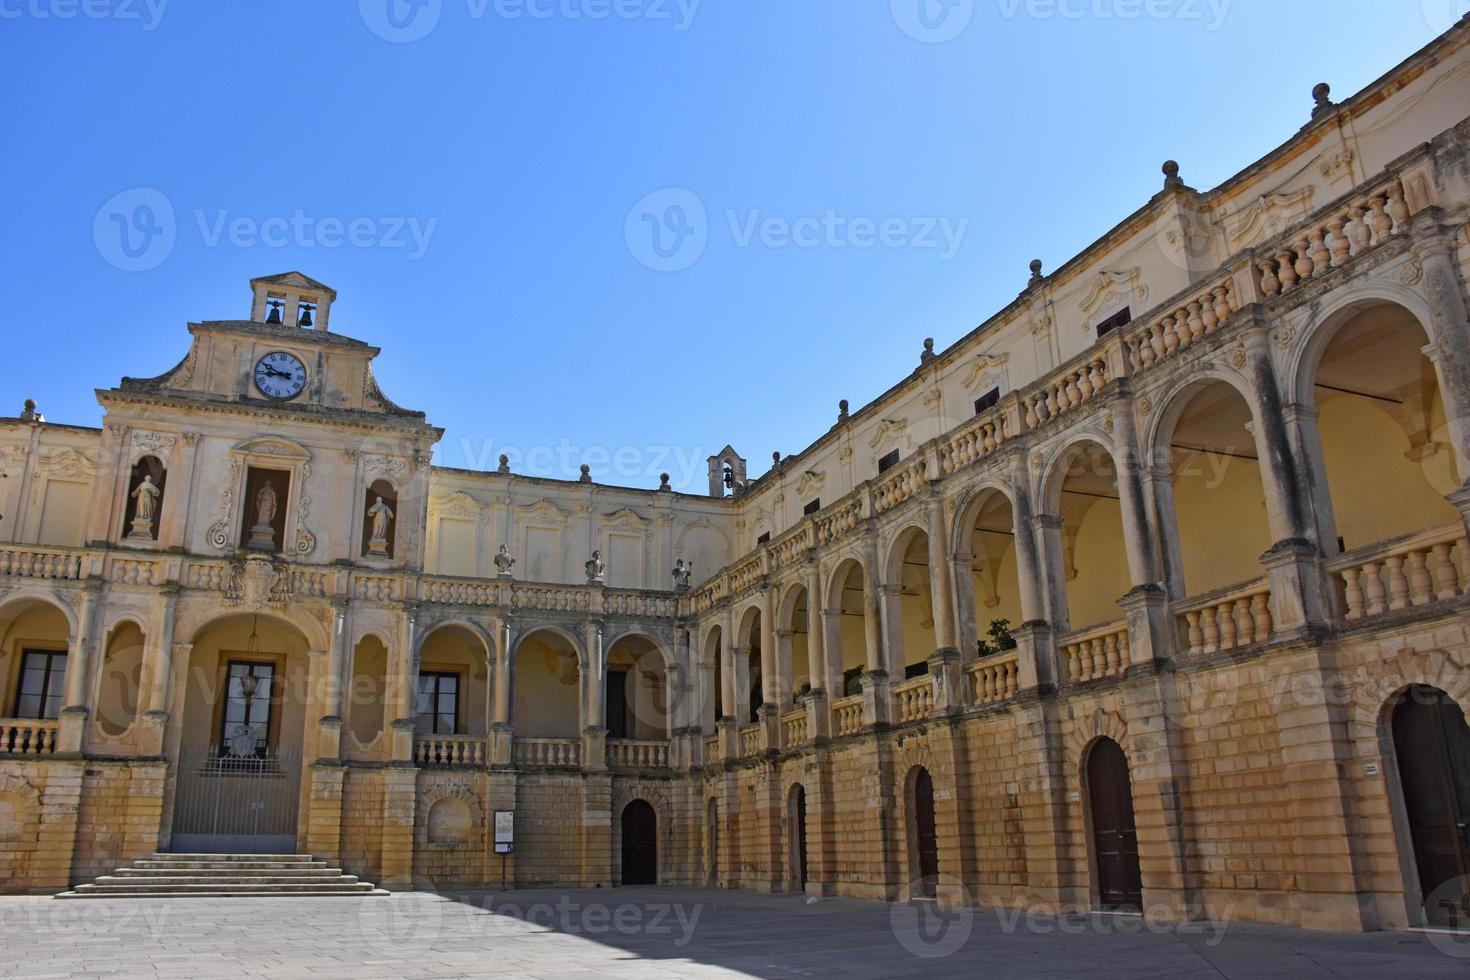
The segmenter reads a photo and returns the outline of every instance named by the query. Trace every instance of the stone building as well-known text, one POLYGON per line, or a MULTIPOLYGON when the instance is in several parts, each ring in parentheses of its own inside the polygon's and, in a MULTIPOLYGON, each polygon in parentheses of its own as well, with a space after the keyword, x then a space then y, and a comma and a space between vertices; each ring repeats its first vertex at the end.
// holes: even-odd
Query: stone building
POLYGON ((196 322, 177 368, 100 391, 101 430, 44 422, 32 406, 0 427, 0 888, 57 891, 158 851, 303 852, 392 888, 516 885, 690 884, 952 903, 1139 906, 1164 919, 1206 914, 1343 930, 1444 921, 1470 874, 1466 492, 1470 444, 1470 163, 1470 23, 1465 21, 1350 99, 1334 103, 1323 85, 1301 131, 1215 189, 1196 191, 1170 162, 1158 194, 1053 273, 1037 264, 1017 299, 944 351, 927 346, 893 388, 754 480, 733 448, 711 458, 709 496, 431 467, 438 430, 374 384, 376 348, 335 331, 332 289, 296 273, 253 280, 250 319, 196 322), (513 814, 513 852, 496 854, 497 814, 513 814))

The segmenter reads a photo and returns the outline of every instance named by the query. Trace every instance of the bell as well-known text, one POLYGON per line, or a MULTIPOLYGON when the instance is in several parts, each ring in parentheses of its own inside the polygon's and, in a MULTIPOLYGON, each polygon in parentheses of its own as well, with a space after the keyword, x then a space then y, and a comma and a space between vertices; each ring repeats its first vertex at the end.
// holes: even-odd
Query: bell
POLYGON ((281 304, 273 302, 270 307, 266 323, 269 325, 279 325, 282 323, 281 310, 281 304))
POLYGON ((309 328, 313 326, 313 321, 310 307, 303 307, 298 322, 298 326, 304 328, 309 328))

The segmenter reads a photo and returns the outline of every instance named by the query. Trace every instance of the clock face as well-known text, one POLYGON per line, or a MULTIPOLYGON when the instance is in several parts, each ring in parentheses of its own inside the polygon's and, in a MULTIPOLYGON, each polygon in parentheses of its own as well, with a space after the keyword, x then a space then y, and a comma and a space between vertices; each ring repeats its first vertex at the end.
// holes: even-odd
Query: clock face
POLYGON ((283 400, 293 398, 301 393, 306 383, 306 368, 302 361, 294 355, 282 350, 263 355, 257 363, 253 373, 254 384, 261 393, 271 399, 283 400))

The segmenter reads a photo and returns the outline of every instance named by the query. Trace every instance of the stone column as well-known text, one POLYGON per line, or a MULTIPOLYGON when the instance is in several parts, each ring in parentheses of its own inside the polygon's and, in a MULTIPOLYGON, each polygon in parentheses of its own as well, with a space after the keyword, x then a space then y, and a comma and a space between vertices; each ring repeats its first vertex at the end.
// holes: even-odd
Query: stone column
MULTIPOLYGON (((382 860, 379 886, 392 890, 408 890, 414 887, 413 868, 414 834, 417 802, 416 785, 417 770, 410 763, 398 763, 383 770, 383 813, 381 829, 382 860)), ((400 718, 393 723, 396 730, 404 722, 400 718)), ((412 730, 410 726, 409 734, 411 743, 412 730)))
MULTIPOLYGON (((926 503, 928 530, 928 558, 936 648, 940 650, 956 649, 954 589, 948 544, 948 537, 942 497, 932 495, 926 503)), ((934 651, 923 651, 926 657, 934 651)))
POLYGON ((392 759, 398 762, 410 762, 413 758, 416 708, 417 668, 418 659, 417 640, 417 605, 405 603, 401 619, 399 633, 399 648, 396 652, 395 690, 393 695, 394 721, 390 728, 392 759))
POLYGON ((750 710, 751 680, 749 666, 749 651, 738 646, 729 649, 730 669, 727 673, 727 685, 733 698, 733 710, 727 715, 742 727, 751 721, 750 710))
POLYGON ((584 633, 586 653, 583 674, 583 768, 597 770, 606 769, 606 659, 603 645, 604 629, 602 622, 594 620, 586 624, 584 633))
POLYGON ((1424 272, 1422 290, 1429 309, 1431 341, 1436 350, 1435 362, 1458 472, 1470 483, 1470 413, 1470 320, 1452 234, 1441 225, 1438 209, 1420 212, 1412 221, 1413 251, 1424 272))
POLYGON ((1161 447, 1161 452, 1167 459, 1163 462, 1156 461, 1145 469, 1141 477, 1146 497, 1152 501, 1160 534, 1160 544, 1164 585, 1169 598, 1177 600, 1187 598, 1187 584, 1184 577, 1184 568, 1177 510, 1175 504, 1172 467, 1168 458, 1168 446, 1161 447))
POLYGON ((87 702, 88 681, 93 665, 95 640, 93 621, 97 604, 95 587, 87 587, 79 593, 80 601, 75 605, 77 626, 68 643, 68 660, 64 681, 64 704, 59 721, 58 752, 69 755, 80 754, 84 749, 86 725, 90 712, 87 702))
POLYGON ((1167 659, 1172 656, 1175 634, 1167 607, 1167 596, 1161 584, 1155 545, 1156 538, 1146 493, 1141 476, 1132 402, 1128 400, 1120 404, 1113 415, 1119 451, 1115 456, 1123 534, 1132 589, 1119 601, 1127 622, 1131 664, 1140 664, 1167 659))
MULTIPOLYGON (((1057 633, 1065 634, 1070 628, 1066 596, 1066 556, 1062 520, 1058 515, 1038 514, 1032 518, 1031 528, 1034 541, 1034 557, 1038 565, 1043 615, 1057 633)), ((1018 572, 1021 558, 1018 546, 1018 572)), ((1025 600, 1025 586, 1023 585, 1023 601, 1025 600)))
POLYGON ((1025 486, 1024 456, 1012 470, 1011 497, 1019 598, 1022 621, 1014 633, 1018 647, 1018 690, 1058 684, 1060 678, 1052 625, 1048 620, 1048 606, 1044 581, 1047 564, 1037 544, 1043 537, 1033 516, 1029 493, 1025 486))
POLYGON ((490 761, 493 766, 509 766, 512 762, 514 726, 512 716, 514 675, 513 656, 511 648, 511 618, 507 613, 495 621, 495 636, 493 683, 493 702, 490 731, 490 761))
POLYGON ((955 641, 965 663, 977 659, 980 634, 976 605, 973 575, 974 557, 966 545, 951 557, 950 562, 953 587, 953 599, 956 612, 955 619, 955 641))
POLYGON ((350 603, 346 598, 335 598, 332 603, 333 613, 333 630, 329 652, 329 663, 327 673, 324 703, 325 717, 334 718, 341 722, 344 715, 343 695, 352 664, 350 617, 350 603))
POLYGON ((774 588, 769 587, 764 590, 761 614, 761 651, 763 700, 766 705, 774 705, 779 713, 783 702, 782 668, 780 664, 776 625, 775 595, 774 588))
POLYGON ((158 620, 159 628, 157 638, 150 637, 145 653, 144 677, 147 687, 138 693, 144 708, 143 718, 145 735, 139 749, 142 755, 163 755, 164 733, 167 725, 170 684, 176 658, 182 657, 186 663, 192 651, 192 644, 174 644, 175 613, 178 591, 177 586, 169 585, 162 588, 162 602, 158 620))

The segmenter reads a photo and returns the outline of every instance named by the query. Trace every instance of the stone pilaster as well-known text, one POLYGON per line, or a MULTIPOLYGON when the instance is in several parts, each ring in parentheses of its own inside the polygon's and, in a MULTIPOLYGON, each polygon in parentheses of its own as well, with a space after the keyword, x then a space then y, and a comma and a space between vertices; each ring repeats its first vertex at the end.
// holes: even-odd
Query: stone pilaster
POLYGON ((605 772, 588 772, 583 784, 583 803, 581 819, 582 833, 582 875, 584 887, 610 887, 614 884, 612 850, 612 777, 605 772))
POLYGON ((306 827, 304 832, 305 850, 330 866, 339 866, 341 861, 343 795, 345 770, 341 765, 325 761, 320 761, 310 767, 307 788, 309 794, 306 827))
POLYGON ((383 811, 381 833, 381 887, 392 890, 408 890, 414 888, 414 837, 417 803, 416 783, 418 772, 414 767, 399 765, 383 769, 383 811))

